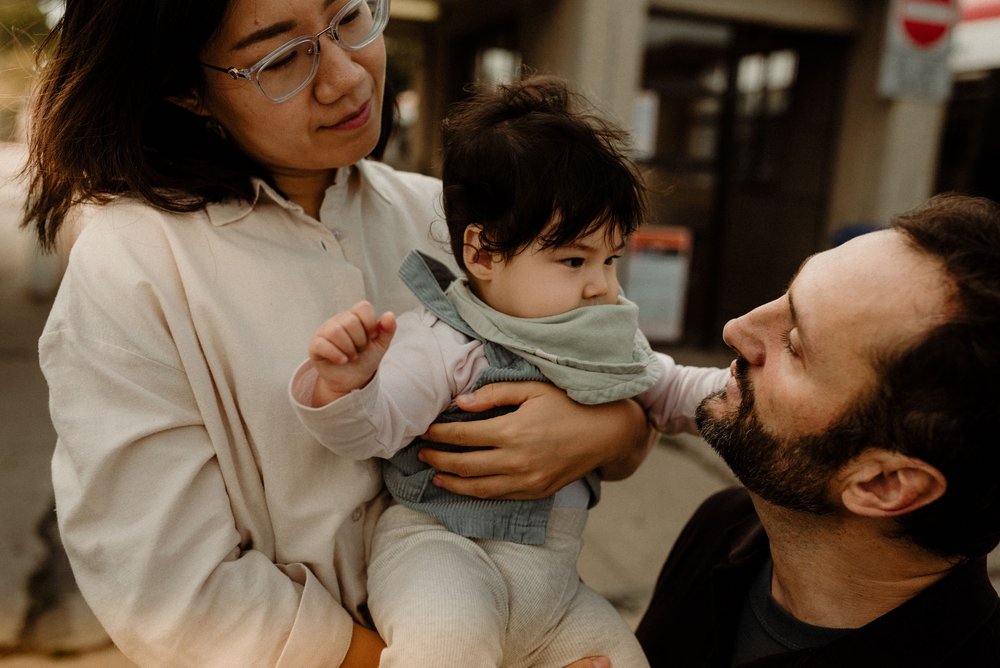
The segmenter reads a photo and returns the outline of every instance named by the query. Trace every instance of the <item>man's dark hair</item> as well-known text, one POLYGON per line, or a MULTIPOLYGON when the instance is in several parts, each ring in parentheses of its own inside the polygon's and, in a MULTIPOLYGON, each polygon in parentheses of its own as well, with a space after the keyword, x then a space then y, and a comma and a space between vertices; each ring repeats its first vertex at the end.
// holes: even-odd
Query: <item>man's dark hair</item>
POLYGON ((570 92, 562 79, 550 76, 532 76, 520 82, 477 93, 468 100, 453 107, 443 125, 443 167, 444 209, 454 257, 463 268, 463 235, 468 224, 482 225, 483 250, 508 259, 538 239, 544 247, 562 246, 607 225, 609 237, 617 231, 624 239, 644 221, 646 213, 645 188, 636 166, 626 154, 626 133, 594 113, 580 96, 570 92), (558 223, 540 236, 553 219, 558 223))
POLYGON ((950 320, 933 328, 924 339, 887 364, 872 406, 879 412, 886 439, 883 446, 920 459, 938 468, 947 479, 947 490, 940 500, 898 519, 902 534, 928 550, 947 556, 976 557, 990 552, 1000 541, 1000 353, 1000 206, 986 199, 949 194, 934 197, 922 206, 895 218, 891 228, 901 233, 919 250, 939 259, 955 288, 950 320))

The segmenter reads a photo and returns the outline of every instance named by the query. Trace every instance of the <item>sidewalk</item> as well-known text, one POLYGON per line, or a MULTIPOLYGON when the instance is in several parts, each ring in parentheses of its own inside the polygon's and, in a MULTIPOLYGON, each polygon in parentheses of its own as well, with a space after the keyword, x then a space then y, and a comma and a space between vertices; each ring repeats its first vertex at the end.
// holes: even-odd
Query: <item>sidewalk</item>
MULTIPOLYGON (((110 643, 76 589, 55 530, 49 464, 55 438, 47 412, 47 391, 37 364, 36 343, 50 305, 46 271, 37 271, 29 235, 16 229, 20 206, 17 188, 8 180, 18 158, 18 147, 0 145, 0 493, 3 512, 0 529, 0 601, 0 668, 30 668, 56 666, 125 668, 132 665, 110 643)), ((580 574, 589 585, 609 598, 632 625, 638 622, 670 545, 698 504, 715 491, 732 483, 727 469, 701 440, 687 436, 661 440, 637 473, 625 481, 605 485, 603 501, 592 513, 585 533, 586 545, 580 561, 580 574)), ((727 365, 729 356, 673 351, 681 363, 727 365)), ((1000 586, 1000 560, 995 552, 991 564, 995 584, 1000 586)))

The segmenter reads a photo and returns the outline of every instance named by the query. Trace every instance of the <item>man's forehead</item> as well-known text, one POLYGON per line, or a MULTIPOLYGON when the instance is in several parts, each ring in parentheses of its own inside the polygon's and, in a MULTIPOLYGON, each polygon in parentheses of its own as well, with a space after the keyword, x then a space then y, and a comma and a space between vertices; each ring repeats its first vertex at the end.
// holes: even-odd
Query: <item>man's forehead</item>
POLYGON ((851 239, 835 247, 809 255, 801 263, 793 274, 789 284, 793 283, 800 273, 811 263, 829 264, 844 271, 848 271, 858 268, 858 264, 868 258, 871 254, 859 252, 868 247, 885 247, 892 246, 894 241, 902 241, 902 235, 892 230, 886 229, 871 232, 851 239))
POLYGON ((814 345, 823 345, 819 337, 840 339, 857 349, 884 350, 911 339, 943 321, 947 314, 951 288, 940 263, 929 255, 918 250, 899 233, 892 230, 881 230, 853 239, 840 246, 808 257, 800 266, 789 286, 789 293, 798 323, 814 345))

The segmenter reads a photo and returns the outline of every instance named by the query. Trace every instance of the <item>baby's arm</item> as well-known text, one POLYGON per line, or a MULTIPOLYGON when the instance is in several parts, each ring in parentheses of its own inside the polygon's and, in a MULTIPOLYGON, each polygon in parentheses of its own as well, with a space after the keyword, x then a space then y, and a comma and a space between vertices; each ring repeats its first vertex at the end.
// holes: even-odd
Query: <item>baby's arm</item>
POLYGON ((348 310, 337 314, 323 323, 314 335, 309 346, 309 357, 318 372, 312 400, 313 407, 324 406, 365 385, 372 379, 396 331, 396 321, 393 313, 387 312, 377 318, 373 307, 368 301, 360 301, 348 310))
POLYGON ((437 416, 451 404, 453 396, 466 389, 487 364, 480 342, 468 338, 437 319, 425 309, 419 308, 399 315, 391 344, 379 363, 377 371, 359 387, 330 402, 314 407, 315 388, 319 375, 316 361, 311 357, 295 371, 289 385, 289 396, 293 409, 305 428, 324 446, 339 456, 360 460, 376 457, 388 458, 425 431, 437 416))
POLYGON ((688 432, 697 433, 694 417, 696 408, 705 397, 724 388, 729 376, 729 370, 711 367, 698 367, 677 365, 671 357, 656 352, 657 361, 663 366, 664 373, 657 384, 635 398, 645 410, 650 421, 657 430, 666 433, 688 432))

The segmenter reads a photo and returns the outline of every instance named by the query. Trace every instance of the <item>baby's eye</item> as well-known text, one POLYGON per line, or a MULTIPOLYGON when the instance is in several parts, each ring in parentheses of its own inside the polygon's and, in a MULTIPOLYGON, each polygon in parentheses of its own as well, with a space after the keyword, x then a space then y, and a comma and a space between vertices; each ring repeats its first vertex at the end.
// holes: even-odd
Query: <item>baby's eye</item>
POLYGON ((608 257, 604 262, 605 265, 614 265, 619 258, 620 260, 621 255, 615 255, 608 257))
POLYGON ((571 268, 577 268, 581 267, 584 263, 584 259, 579 257, 573 257, 560 260, 560 262, 571 268))

